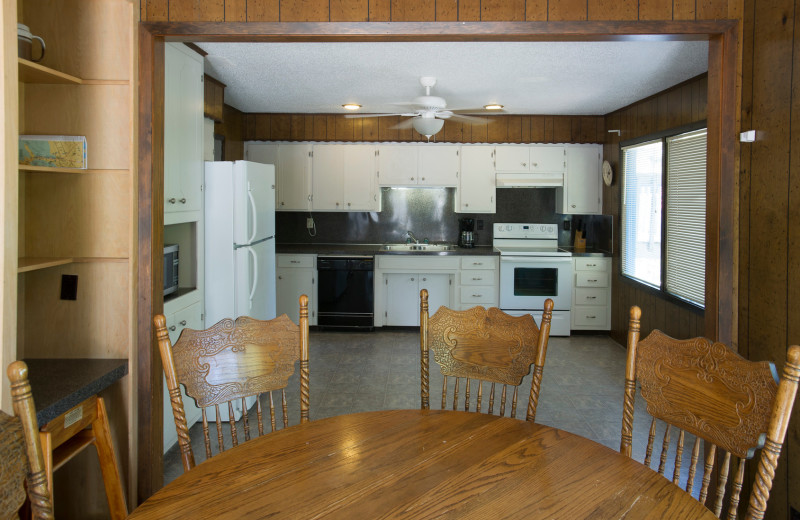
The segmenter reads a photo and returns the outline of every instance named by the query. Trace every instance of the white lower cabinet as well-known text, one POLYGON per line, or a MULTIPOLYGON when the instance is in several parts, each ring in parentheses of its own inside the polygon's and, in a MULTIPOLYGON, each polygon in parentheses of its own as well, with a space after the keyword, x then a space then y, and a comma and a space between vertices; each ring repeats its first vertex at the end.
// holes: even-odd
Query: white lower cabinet
POLYGON ((611 259, 606 257, 575 257, 573 261, 574 276, 573 297, 571 312, 571 330, 610 330, 611 310, 611 289, 610 285, 611 265, 611 259))
POLYGON ((389 255, 377 255, 376 259, 375 312, 375 326, 419 326, 420 300, 420 291, 427 288, 429 296, 429 313, 433 314, 442 305, 453 309, 455 300, 454 291, 455 282, 459 269, 459 256, 389 255))
POLYGON ((492 307, 498 306, 499 271, 498 256, 462 256, 461 260, 459 278, 459 309, 464 310, 475 306, 492 307))
MULTIPOLYGON (((165 318, 170 340, 174 345, 184 328, 189 328, 201 331, 204 327, 201 301, 197 301, 186 307, 174 311, 171 306, 165 303, 165 318)), ((165 376, 162 375, 163 393, 163 447, 164 453, 177 442, 177 434, 165 376)), ((201 411, 195 404, 194 400, 186 395, 185 388, 181 385, 183 403, 187 424, 190 428, 201 416, 201 411)))
POLYGON ((316 255, 277 254, 276 259, 276 303, 277 315, 285 314, 295 323, 299 323, 299 297, 304 294, 309 297, 309 326, 317 326, 317 286, 316 255))

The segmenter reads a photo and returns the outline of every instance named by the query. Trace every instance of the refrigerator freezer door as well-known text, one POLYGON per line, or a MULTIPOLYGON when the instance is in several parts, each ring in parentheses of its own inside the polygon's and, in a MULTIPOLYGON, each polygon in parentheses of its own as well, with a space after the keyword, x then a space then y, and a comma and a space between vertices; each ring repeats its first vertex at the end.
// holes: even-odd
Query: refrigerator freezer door
POLYGON ((233 229, 233 240, 236 245, 245 245, 266 238, 274 236, 275 230, 275 181, 274 166, 246 161, 235 161, 233 165, 233 210, 234 214, 233 229))
POLYGON ((276 317, 275 268, 275 239, 266 239, 249 246, 236 248, 235 311, 236 316, 246 315, 261 320, 268 320, 276 317))

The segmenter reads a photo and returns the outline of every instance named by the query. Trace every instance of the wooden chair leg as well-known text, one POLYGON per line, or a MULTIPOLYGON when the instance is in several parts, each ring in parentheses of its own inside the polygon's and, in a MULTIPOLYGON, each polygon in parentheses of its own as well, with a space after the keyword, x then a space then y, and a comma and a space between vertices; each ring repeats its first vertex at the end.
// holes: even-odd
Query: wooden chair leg
POLYGON ((52 435, 48 432, 39 432, 40 440, 42 448, 44 465, 46 475, 51 496, 51 501, 54 502, 53 474, 54 470, 53 465, 53 446, 52 435))
POLYGON ((97 419, 91 424, 96 438, 96 445, 107 498, 112 519, 125 519, 128 514, 117 462, 113 447, 108 424, 108 419, 103 398, 97 397, 97 419))

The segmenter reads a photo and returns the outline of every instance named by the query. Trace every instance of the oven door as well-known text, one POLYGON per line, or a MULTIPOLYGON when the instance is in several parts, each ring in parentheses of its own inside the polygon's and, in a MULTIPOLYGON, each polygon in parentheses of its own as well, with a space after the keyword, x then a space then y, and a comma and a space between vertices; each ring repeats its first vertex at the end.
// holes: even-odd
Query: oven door
POLYGON ((554 310, 562 310, 567 311, 571 308, 572 286, 572 257, 564 257, 505 256, 500 257, 500 308, 506 310, 543 310, 545 299, 550 298, 554 301, 554 310))

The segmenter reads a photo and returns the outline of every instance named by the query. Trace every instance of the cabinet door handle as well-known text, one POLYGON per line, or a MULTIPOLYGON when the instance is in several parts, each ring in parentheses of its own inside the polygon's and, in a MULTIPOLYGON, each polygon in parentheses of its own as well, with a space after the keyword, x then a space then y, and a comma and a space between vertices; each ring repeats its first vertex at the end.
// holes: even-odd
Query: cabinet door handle
POLYGON ((594 267, 598 264, 586 264, 587 267, 594 267))
POLYGON ((475 281, 480 281, 484 278, 477 277, 473 277, 472 280, 475 281))
POLYGON ((422 281, 426 281, 428 279, 424 278, 423 277, 422 281))
POLYGON ((481 294, 472 294, 472 297, 477 298, 484 296, 481 294))
POLYGON ((411 177, 410 180, 413 181, 415 180, 414 177, 411 177))
POLYGON ((282 206, 286 205, 285 204, 283 201, 279 204, 282 206))
POLYGON ((576 205, 574 204, 571 205, 572 208, 576 208, 576 205))
POLYGON ((425 177, 422 177, 421 180, 424 181, 425 181, 425 177))
POLYGON ((169 329, 171 331, 175 331, 177 327, 174 325, 172 326, 170 326, 169 329))
POLYGON ((187 321, 186 320, 182 320, 178 323, 182 326, 186 326, 187 325, 187 321))
POLYGON ((334 204, 338 207, 340 204, 341 203, 337 202, 334 204))
POLYGON ((178 201, 182 204, 185 204, 186 203, 186 199, 184 198, 182 198, 178 201))
POLYGON ((586 316, 587 319, 596 319, 596 316, 586 316))
POLYGON ((474 262, 473 265, 478 266, 483 265, 483 263, 481 262, 474 262))
POLYGON ((415 278, 413 277, 409 280, 414 281, 415 281, 415 278))
POLYGON ((596 279, 588 279, 587 282, 595 283, 599 281, 596 279))
POLYGON ((301 262, 297 260, 291 260, 290 263, 297 264, 298 264, 301 262))
POLYGON ((351 205, 351 203, 348 202, 347 205, 349 208, 351 205))
POLYGON ((587 296, 586 299, 589 300, 593 300, 597 298, 596 296, 587 296))
POLYGON ((282 280, 283 279, 281 275, 280 274, 277 278, 279 279, 277 280, 282 280))
POLYGON ((176 202, 176 198, 170 198, 169 200, 168 198, 168 203, 173 204, 177 203, 176 202))
POLYGON ((522 162, 521 164, 524 168, 527 164, 525 162, 522 162))

